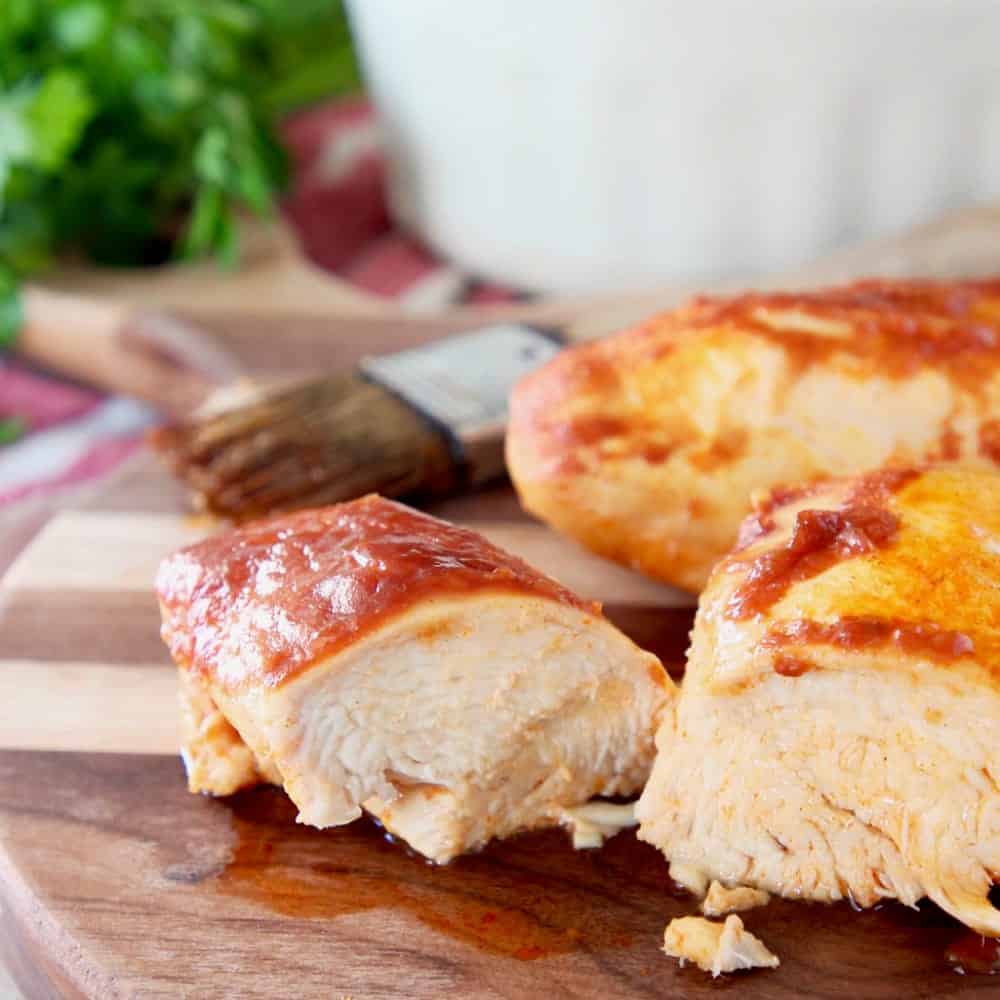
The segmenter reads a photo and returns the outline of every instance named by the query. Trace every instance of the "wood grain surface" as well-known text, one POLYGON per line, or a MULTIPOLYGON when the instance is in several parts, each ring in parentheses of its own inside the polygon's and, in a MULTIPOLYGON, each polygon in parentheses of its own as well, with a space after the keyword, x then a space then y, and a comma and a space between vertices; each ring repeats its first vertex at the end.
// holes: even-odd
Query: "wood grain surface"
MULTIPOLYGON (((573 852, 561 830, 517 838, 443 868, 429 866, 367 822, 324 833, 295 824, 293 806, 278 789, 259 789, 222 801, 188 795, 176 751, 175 674, 160 640, 150 581, 158 557, 213 527, 184 513, 184 495, 146 455, 127 466, 100 496, 49 521, 0 584, 0 953, 27 997, 354 998, 701 997, 732 989, 760 998, 995 996, 996 980, 954 974, 942 956, 960 929, 930 904, 916 912, 890 904, 874 912, 779 902, 746 915, 746 924, 782 957, 782 968, 713 982, 697 969, 681 969, 658 951, 667 919, 694 911, 693 902, 671 885, 663 859, 625 832, 596 852, 573 852)), ((508 489, 499 488, 444 504, 437 511, 479 529, 607 606, 612 619, 679 670, 691 614, 688 598, 589 556, 522 515, 508 489)), ((298 333, 283 363, 330 365, 441 330, 428 323, 407 333, 372 320, 298 333)), ((242 351, 250 370, 266 370, 270 351, 242 351)))

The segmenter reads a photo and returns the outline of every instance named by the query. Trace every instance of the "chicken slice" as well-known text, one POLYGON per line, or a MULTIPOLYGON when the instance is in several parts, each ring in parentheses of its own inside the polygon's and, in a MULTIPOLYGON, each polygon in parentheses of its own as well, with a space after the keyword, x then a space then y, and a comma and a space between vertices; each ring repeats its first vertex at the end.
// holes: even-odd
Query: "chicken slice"
POLYGON ((1000 473, 942 466, 926 471, 891 470, 771 496, 744 525, 742 544, 716 568, 699 605, 682 693, 657 733, 658 754, 651 778, 637 806, 641 838, 659 847, 677 871, 792 897, 828 901, 849 898, 864 908, 890 898, 913 906, 925 895, 982 935, 1000 936, 1000 915, 988 896, 1000 870, 1000 519, 1000 473))
POLYGON ((637 826, 634 810, 634 803, 621 804, 599 801, 594 801, 572 808, 563 810, 561 821, 571 832, 573 847, 580 850, 599 848, 609 839, 625 829, 637 826))
POLYGON ((702 917, 692 916, 672 919, 665 930, 663 951, 669 956, 678 958, 682 966, 689 960, 715 978, 721 974, 761 967, 777 968, 781 961, 756 936, 745 930, 742 920, 737 915, 729 915, 723 923, 713 922, 702 917))
POLYGON ((728 887, 716 880, 712 880, 707 893, 701 904, 702 913, 710 918, 737 912, 741 912, 766 905, 770 899, 770 894, 765 891, 742 886, 728 887))
POLYGON ((715 562, 732 546, 754 490, 829 476, 851 476, 889 461, 908 465, 948 459, 994 467, 1000 464, 1000 280, 980 282, 870 281, 842 288, 782 294, 752 293, 731 298, 699 299, 618 335, 567 350, 514 388, 507 442, 508 467, 522 502, 528 510, 596 552, 677 586, 700 592, 715 562))
POLYGON ((476 534, 378 497, 368 499, 266 521, 208 539, 165 559, 156 578, 165 638, 183 677, 185 754, 191 790, 225 794, 262 779, 281 784, 298 807, 300 821, 320 828, 348 823, 366 810, 425 856, 441 863, 494 837, 561 822, 565 811, 594 797, 637 793, 648 776, 654 752, 653 735, 674 689, 657 658, 642 651, 601 616, 600 611, 476 534))
POLYGON ((265 780, 259 769, 260 764, 253 753, 216 705, 205 685, 189 672, 180 671, 180 696, 182 749, 181 753, 188 779, 189 789, 193 792, 206 792, 216 795, 229 795, 265 780))

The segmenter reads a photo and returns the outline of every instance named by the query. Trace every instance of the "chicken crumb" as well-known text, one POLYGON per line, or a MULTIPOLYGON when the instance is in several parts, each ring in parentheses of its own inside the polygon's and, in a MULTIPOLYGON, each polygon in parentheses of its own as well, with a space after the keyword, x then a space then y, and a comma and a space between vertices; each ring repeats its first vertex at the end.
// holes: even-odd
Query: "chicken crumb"
POLYGON ((601 847, 605 841, 624 829, 637 825, 634 809, 634 803, 621 804, 599 801, 592 801, 579 806, 561 810, 560 822, 571 831, 574 849, 593 849, 601 847))
POLYGON ((702 912, 707 917, 717 917, 736 912, 740 912, 766 905, 771 900, 767 891, 742 886, 728 887, 713 879, 701 906, 702 912))
POLYGON ((709 881, 708 877, 702 869, 694 865, 678 862, 671 862, 669 869, 669 875, 677 884, 699 898, 703 898, 706 894, 709 881))
POLYGON ((690 916, 672 920, 665 930, 663 950, 666 954, 679 960, 682 968, 689 959, 700 968, 716 977, 724 973, 761 967, 776 968, 781 962, 757 937, 745 930, 742 920, 731 913, 722 924, 700 917, 690 916))

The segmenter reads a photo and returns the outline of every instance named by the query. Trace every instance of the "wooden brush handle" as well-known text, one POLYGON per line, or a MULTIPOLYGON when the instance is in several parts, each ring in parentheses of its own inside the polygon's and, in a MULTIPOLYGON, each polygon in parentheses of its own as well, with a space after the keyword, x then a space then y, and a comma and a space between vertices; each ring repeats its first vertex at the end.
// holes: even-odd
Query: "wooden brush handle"
POLYGON ((219 385, 239 374, 239 366, 227 353, 210 343, 208 338, 166 314, 127 307, 118 303, 28 287, 23 293, 24 321, 14 346, 17 353, 31 361, 104 390, 134 396, 177 416, 187 415, 219 385))

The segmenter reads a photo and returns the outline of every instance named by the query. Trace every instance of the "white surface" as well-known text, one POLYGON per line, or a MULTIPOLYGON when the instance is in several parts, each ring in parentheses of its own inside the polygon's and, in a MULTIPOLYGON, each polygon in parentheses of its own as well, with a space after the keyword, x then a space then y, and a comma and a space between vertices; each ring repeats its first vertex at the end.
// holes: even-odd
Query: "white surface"
POLYGON ((5 969, 1 962, 0 965, 0 997, 3 1000, 22 1000, 22 995, 5 969))
POLYGON ((916 223, 952 206, 1000 195, 1000 3, 987 0, 515 0, 456 3, 451 0, 351 0, 351 13, 372 91, 382 114, 396 214, 459 263, 495 278, 561 291, 643 287, 671 279, 762 273, 794 264, 843 241, 916 223))

